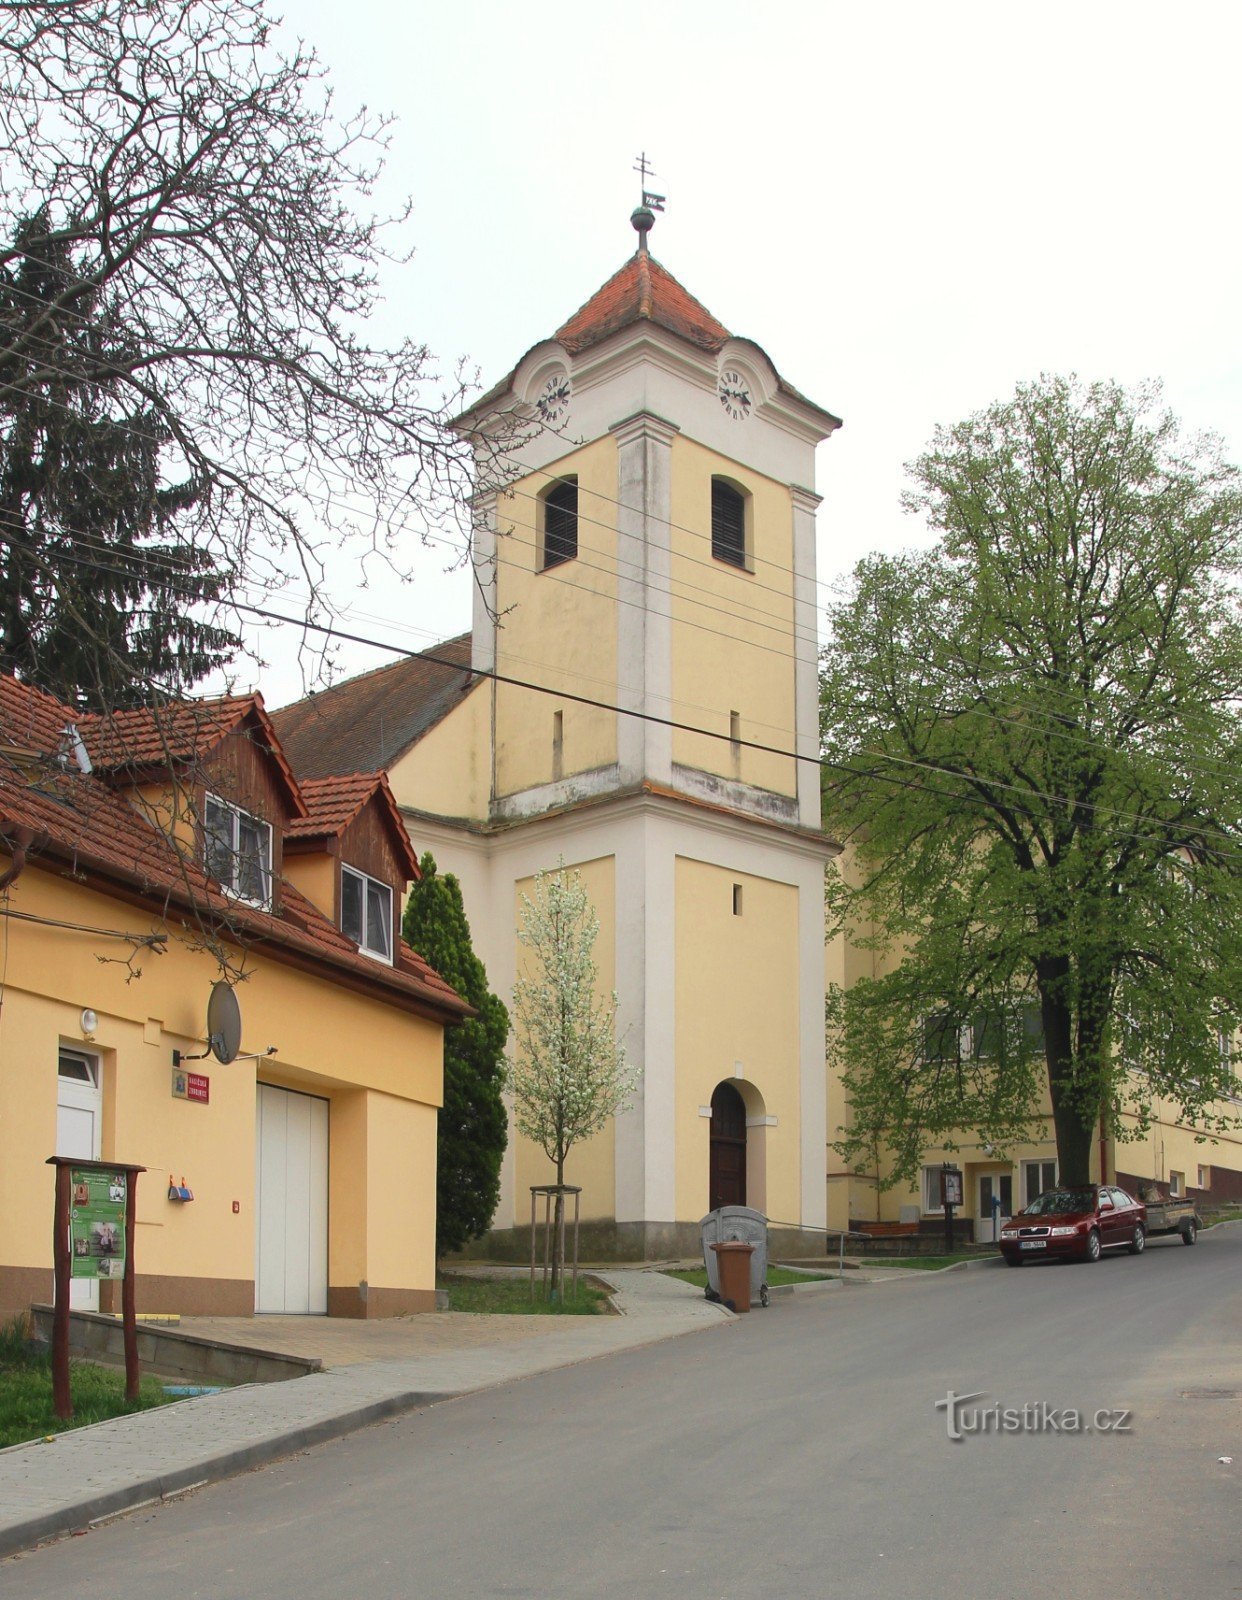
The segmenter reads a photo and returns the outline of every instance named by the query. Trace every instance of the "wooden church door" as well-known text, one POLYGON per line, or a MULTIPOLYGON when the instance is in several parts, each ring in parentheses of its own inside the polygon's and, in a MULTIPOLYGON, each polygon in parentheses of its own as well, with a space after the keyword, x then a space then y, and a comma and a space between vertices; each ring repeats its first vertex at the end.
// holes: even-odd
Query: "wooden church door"
POLYGON ((710 1209, 716 1209, 724 1205, 746 1205, 746 1116, 745 1105, 739 1092, 729 1082, 722 1082, 716 1087, 711 1099, 709 1183, 710 1187, 710 1209))

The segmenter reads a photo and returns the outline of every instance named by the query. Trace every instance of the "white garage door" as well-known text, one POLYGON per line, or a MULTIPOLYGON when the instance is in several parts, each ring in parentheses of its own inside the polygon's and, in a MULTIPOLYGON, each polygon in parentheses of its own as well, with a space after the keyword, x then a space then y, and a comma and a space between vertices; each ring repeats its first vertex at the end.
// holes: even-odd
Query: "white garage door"
POLYGON ((258 1085, 256 1147, 256 1312, 327 1314, 328 1101, 266 1085, 258 1085))

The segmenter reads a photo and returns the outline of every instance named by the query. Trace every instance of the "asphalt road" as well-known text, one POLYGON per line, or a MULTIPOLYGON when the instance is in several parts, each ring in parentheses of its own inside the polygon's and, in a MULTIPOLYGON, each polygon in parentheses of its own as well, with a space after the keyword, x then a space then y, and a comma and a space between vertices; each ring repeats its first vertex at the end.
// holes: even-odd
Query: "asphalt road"
POLYGON ((1108 1257, 1097 1266, 992 1267, 793 1297, 733 1324, 436 1406, 0 1565, 2 1600, 50 1600, 105 1592, 132 1600, 317 1600, 321 1597, 641 1596, 741 1600, 754 1596, 849 1596, 851 1600, 1077 1600, 1242 1595, 1242 1224, 1204 1235, 1195 1249, 1160 1240, 1142 1258, 1108 1257), (1127 1409, 1130 1431, 973 1433, 953 1443, 938 1401, 950 1390, 982 1394, 975 1406, 1127 1409))

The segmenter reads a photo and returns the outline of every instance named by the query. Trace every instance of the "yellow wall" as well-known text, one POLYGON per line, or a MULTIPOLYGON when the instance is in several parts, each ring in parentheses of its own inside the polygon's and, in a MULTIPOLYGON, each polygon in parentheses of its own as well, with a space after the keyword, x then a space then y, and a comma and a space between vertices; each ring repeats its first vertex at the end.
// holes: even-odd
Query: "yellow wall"
MULTIPOLYGON (((617 687, 616 523, 617 455, 615 441, 609 435, 559 460, 549 471, 561 476, 578 475, 579 556, 547 571, 538 571, 540 494, 553 480, 546 471, 521 479, 500 497, 497 510, 498 594, 497 671, 557 690, 572 684, 578 693, 613 703, 617 687)), ((608 765, 618 758, 615 714, 506 684, 496 686, 496 794, 501 797, 552 781, 554 712, 563 717, 562 777, 608 765)))
POLYGON ((488 683, 477 685, 457 706, 423 737, 389 770, 389 781, 398 804, 440 816, 484 820, 488 814, 490 793, 491 695, 488 683))
MULTIPOLYGON (((573 1147, 566 1161, 565 1183, 581 1186, 581 1219, 611 1218, 615 1213, 615 1168, 614 1123, 611 1119, 602 1131, 589 1140, 573 1147)), ((608 857, 580 863, 569 861, 565 865, 579 873, 599 919, 599 932, 593 952, 598 974, 598 992, 601 999, 609 997, 615 985, 615 860, 608 857)), ((555 1168, 543 1151, 514 1130, 516 1186, 515 1195, 515 1223, 529 1224, 530 1186, 556 1182, 555 1168)), ((525 878, 515 884, 514 916, 519 919, 523 895, 534 896, 534 878, 525 878)), ((518 945, 518 964, 521 971, 526 959, 525 948, 518 945)))
MULTIPOLYGON (((681 435, 672 444, 671 524, 673 718, 730 735, 730 709, 740 713, 739 739, 793 752, 794 740, 793 579, 793 509, 789 488, 748 470, 681 435), (711 558, 711 478, 724 475, 751 495, 754 559, 751 573, 711 558)), ((796 795, 796 762, 745 748, 736 754, 726 742, 676 730, 673 735, 673 760, 785 795, 796 795)))
POLYGON ((338 866, 337 858, 324 851, 292 855, 286 854, 283 863, 283 876, 330 920, 335 920, 337 914, 336 901, 336 889, 338 866))
MULTIPOLYGON (((129 945, 87 934, 6 919, 0 937, 8 944, 5 995, 0 1021, 0 1214, 6 1218, 0 1264, 8 1268, 49 1268, 53 1179, 44 1159, 56 1151, 57 1046, 87 1050, 103 1061, 103 1158, 142 1164, 149 1172, 138 1181, 137 1271, 170 1278, 253 1280, 256 1080, 309 1090, 331 1099, 330 1273, 349 1271, 344 1283, 432 1291, 435 1199, 435 1113, 442 1091, 442 1028, 434 1023, 252 952, 244 956, 249 978, 238 986, 245 1053, 278 1046, 271 1058, 221 1065, 212 1058, 192 1065, 210 1077, 210 1103, 204 1107, 171 1096, 172 1050, 199 1052, 209 987, 220 975, 216 962, 177 921, 164 952, 142 951, 128 968, 129 945), (361 1171, 348 1158, 360 1150, 355 1105, 366 1099, 371 1155, 361 1171), (196 1198, 189 1206, 166 1199, 168 1175, 185 1178, 196 1198), (84 1007, 99 1015, 94 1037, 84 1039, 80 1018, 84 1007), (402 1188, 399 1206, 379 1191, 394 1180, 402 1188), (393 1141, 408 1136, 409 1148, 399 1157, 393 1141), (357 1192, 366 1196, 364 1217, 357 1214, 357 1192)), ((29 866, 10 889, 11 909, 102 929, 159 931, 150 913, 29 866)))
POLYGON ((678 1218, 698 1218, 709 1208, 709 1120, 698 1115, 721 1079, 735 1079, 735 1062, 742 1062, 741 1081, 736 1083, 750 1114, 775 1115, 778 1125, 766 1128, 766 1196, 754 1193, 754 1147, 748 1142, 748 1203, 760 1205, 776 1221, 796 1221, 800 1216, 798 972, 798 894, 796 888, 679 856, 675 871, 676 1206, 678 1218), (742 915, 733 915, 733 884, 742 885, 742 915))

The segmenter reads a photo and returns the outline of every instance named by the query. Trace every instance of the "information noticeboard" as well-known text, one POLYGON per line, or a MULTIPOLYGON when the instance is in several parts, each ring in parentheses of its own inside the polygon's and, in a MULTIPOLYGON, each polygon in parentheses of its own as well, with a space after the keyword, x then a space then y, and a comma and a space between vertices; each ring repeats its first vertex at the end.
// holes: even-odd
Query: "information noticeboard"
POLYGON ((942 1169, 941 1175, 942 1205, 957 1207, 963 1205, 963 1173, 957 1169, 942 1169))
POLYGON ((70 1238, 71 1276, 76 1279, 122 1280, 125 1270, 125 1228, 127 1193, 126 1173, 73 1168, 70 1173, 70 1238))

